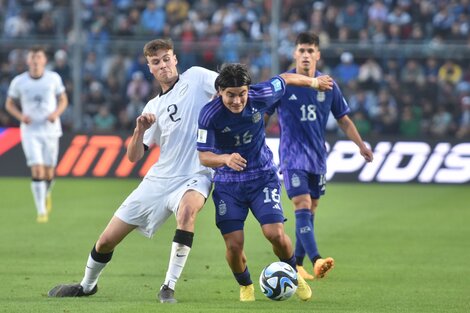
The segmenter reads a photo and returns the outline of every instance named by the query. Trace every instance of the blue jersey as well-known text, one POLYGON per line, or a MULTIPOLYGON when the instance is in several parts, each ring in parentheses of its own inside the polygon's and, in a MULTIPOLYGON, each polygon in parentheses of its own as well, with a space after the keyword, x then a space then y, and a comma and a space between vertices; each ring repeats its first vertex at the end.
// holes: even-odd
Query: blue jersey
POLYGON ((241 113, 233 113, 225 107, 222 101, 222 97, 218 97, 204 106, 199 114, 199 125, 197 147, 198 151, 209 151, 219 154, 226 154, 239 153, 247 162, 247 166, 241 173, 226 166, 216 168, 214 181, 225 182, 237 182, 253 180, 277 170, 276 166, 273 161, 273 154, 266 144, 265 140, 264 119, 264 113, 285 94, 285 82, 281 77, 277 76, 268 81, 249 86, 247 104, 241 113))
MULTIPOLYGON (((280 146, 279 150, 281 170, 292 169, 302 170, 316 174, 326 174, 326 162, 327 152, 325 144, 325 130, 330 111, 337 120, 350 112, 348 105, 336 83, 334 83, 333 89, 325 92, 315 90, 311 88, 291 86, 287 86, 284 96, 267 113, 272 114, 277 107, 281 133, 280 146)), ((315 76, 321 75, 320 71, 316 71, 315 76)), ((295 69, 288 72, 295 73, 295 69)))

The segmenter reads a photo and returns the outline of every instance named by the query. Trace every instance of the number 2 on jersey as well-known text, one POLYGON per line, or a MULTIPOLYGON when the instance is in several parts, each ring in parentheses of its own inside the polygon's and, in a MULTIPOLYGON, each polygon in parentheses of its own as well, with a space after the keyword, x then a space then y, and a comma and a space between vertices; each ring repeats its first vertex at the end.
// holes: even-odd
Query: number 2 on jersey
POLYGON ((169 112, 170 119, 174 122, 181 120, 181 118, 175 118, 175 114, 177 113, 178 109, 176 105, 177 104, 172 104, 167 107, 167 112, 169 112))

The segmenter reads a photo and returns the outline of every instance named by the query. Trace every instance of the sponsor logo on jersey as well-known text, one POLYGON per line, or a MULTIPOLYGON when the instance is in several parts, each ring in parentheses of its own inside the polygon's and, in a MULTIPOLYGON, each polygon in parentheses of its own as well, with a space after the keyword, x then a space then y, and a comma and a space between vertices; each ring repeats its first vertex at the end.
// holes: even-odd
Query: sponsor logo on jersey
POLYGON ((296 188, 300 186, 301 184, 300 179, 297 174, 293 174, 291 178, 291 183, 294 188, 296 188))
POLYGON ((231 131, 230 127, 226 126, 221 132, 222 133, 226 133, 231 131))
POLYGON ((222 200, 221 199, 218 205, 218 212, 220 216, 222 216, 226 214, 227 210, 227 208, 225 202, 222 200))
POLYGON ((326 95, 325 97, 325 92, 319 91, 317 94, 317 100, 318 102, 322 102, 325 101, 326 95))
POLYGON ((198 133, 197 142, 202 143, 206 143, 207 139, 207 130, 202 129, 198 129, 198 133))
POLYGON ((271 85, 273 86, 275 92, 276 92, 282 89, 282 85, 281 81, 277 78, 276 78, 271 81, 271 85))
POLYGON ((261 114, 262 113, 258 112, 254 114, 253 113, 252 119, 253 123, 258 123, 261 119, 261 114))
POLYGON ((297 98, 295 94, 293 94, 287 99, 293 101, 297 100, 297 98))

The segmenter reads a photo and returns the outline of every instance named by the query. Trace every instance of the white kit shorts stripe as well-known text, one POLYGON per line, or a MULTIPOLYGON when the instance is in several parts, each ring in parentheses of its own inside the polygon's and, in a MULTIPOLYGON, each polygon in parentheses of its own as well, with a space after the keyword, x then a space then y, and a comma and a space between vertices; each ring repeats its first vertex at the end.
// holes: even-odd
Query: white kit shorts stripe
POLYGON ((172 178, 167 178, 145 177, 139 185, 127 198, 116 211, 114 215, 126 223, 132 225, 136 225, 138 230, 145 236, 150 238, 167 219, 172 213, 176 215, 179 204, 186 191, 190 190, 194 190, 200 193, 207 199, 211 188, 211 181, 209 175, 196 174, 196 175, 172 178))

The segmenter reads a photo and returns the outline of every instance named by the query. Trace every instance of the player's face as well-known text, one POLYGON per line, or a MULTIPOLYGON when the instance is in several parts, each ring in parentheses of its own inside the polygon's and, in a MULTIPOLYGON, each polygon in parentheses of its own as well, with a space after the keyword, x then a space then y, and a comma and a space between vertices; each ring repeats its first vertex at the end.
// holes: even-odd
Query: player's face
POLYGON ((42 76, 43 72, 44 72, 47 61, 47 57, 43 51, 39 51, 35 52, 29 52, 27 56, 27 63, 31 76, 36 77, 42 76))
POLYGON ((147 60, 150 71, 157 80, 163 85, 168 85, 173 83, 177 79, 178 75, 177 69, 176 67, 177 63, 177 59, 172 50, 158 50, 155 56, 146 56, 147 60))
POLYGON ((306 74, 314 70, 317 62, 320 58, 320 52, 316 46, 312 44, 298 44, 294 53, 294 57, 296 64, 297 72, 306 74))
POLYGON ((246 105, 248 97, 248 86, 243 86, 241 87, 229 87, 219 91, 220 95, 222 96, 223 104, 233 113, 241 113, 246 105))

